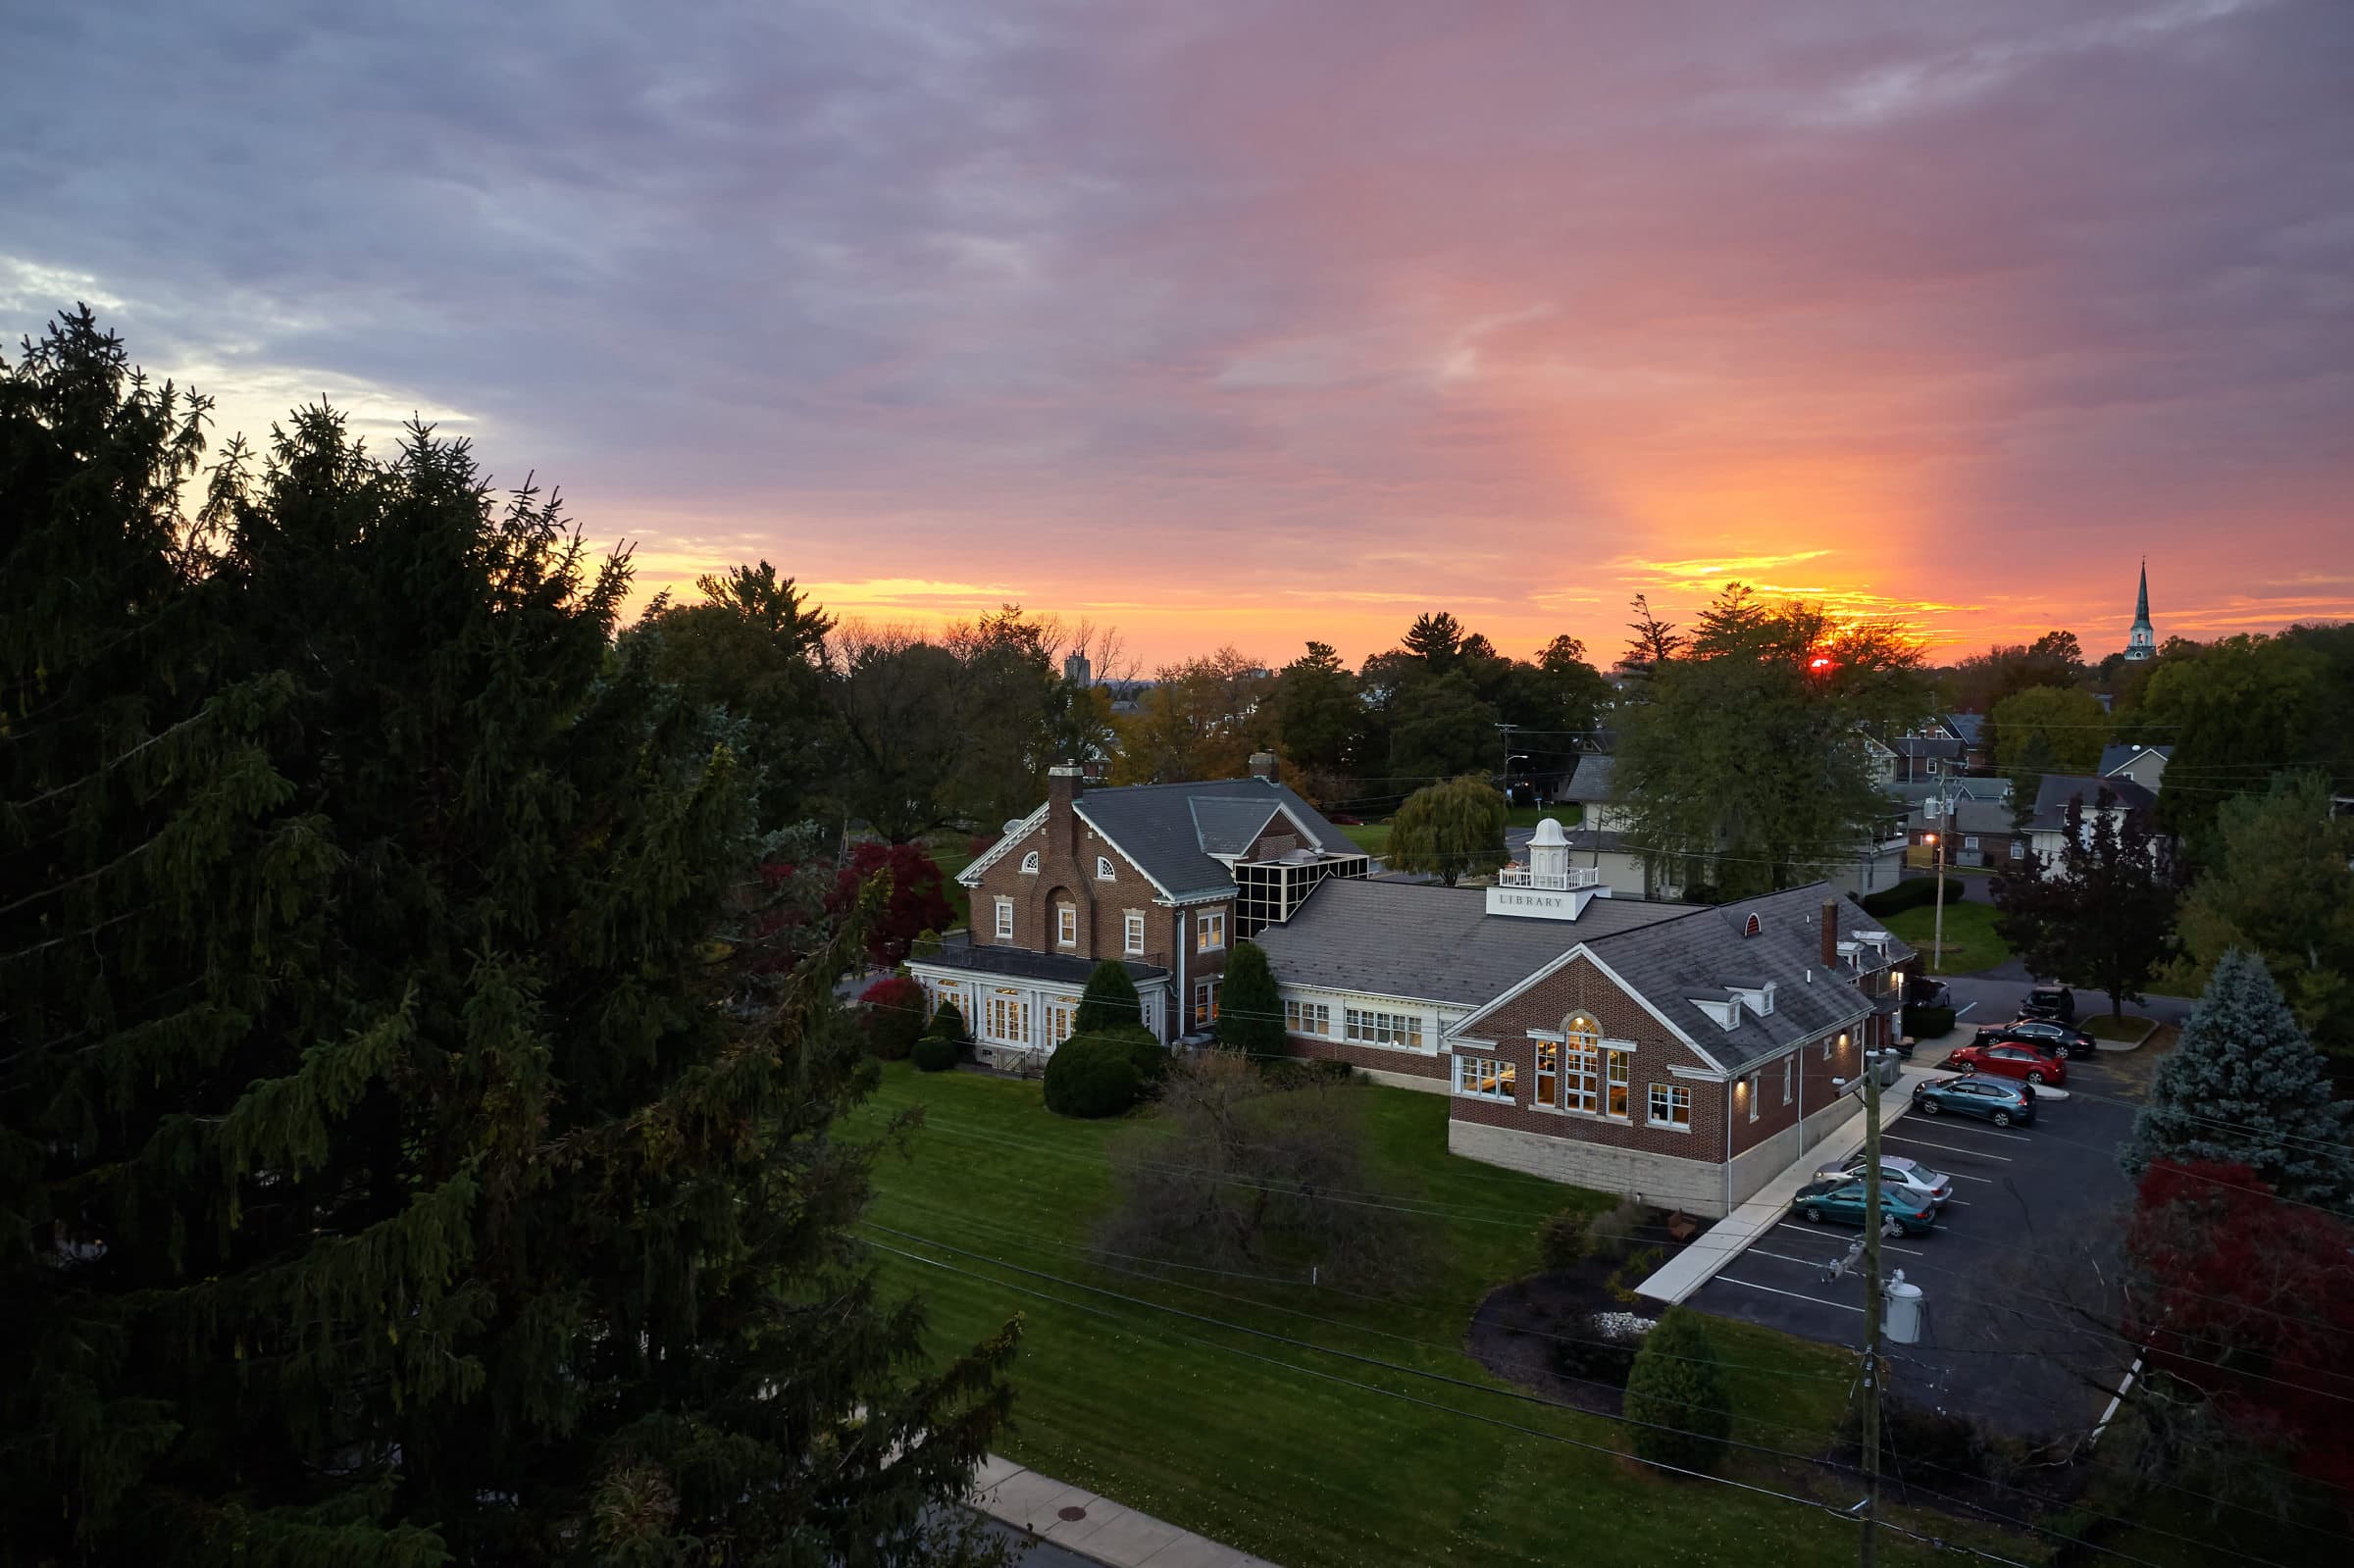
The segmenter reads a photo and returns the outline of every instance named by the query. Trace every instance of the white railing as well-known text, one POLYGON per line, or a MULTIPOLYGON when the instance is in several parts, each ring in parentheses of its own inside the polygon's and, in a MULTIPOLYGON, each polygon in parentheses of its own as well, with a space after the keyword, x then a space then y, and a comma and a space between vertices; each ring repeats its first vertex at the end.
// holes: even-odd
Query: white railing
POLYGON ((1498 874, 1498 885, 1548 890, 1567 890, 1598 885, 1600 882, 1600 869, 1592 867, 1573 867, 1562 873, 1538 873, 1518 865, 1509 865, 1498 874))

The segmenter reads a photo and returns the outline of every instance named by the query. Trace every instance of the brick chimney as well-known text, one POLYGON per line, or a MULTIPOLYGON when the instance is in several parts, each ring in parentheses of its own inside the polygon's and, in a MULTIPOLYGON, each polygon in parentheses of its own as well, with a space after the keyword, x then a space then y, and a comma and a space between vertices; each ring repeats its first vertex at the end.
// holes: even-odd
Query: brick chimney
POLYGON ((1056 850, 1066 854, 1075 854, 1078 841, 1077 822, 1073 808, 1075 801, 1084 791, 1083 769, 1075 763, 1057 762, 1048 769, 1048 818, 1046 826, 1046 842, 1056 850))
POLYGON ((1278 778, 1279 760, 1276 754, 1270 751, 1260 751, 1251 755, 1248 763, 1251 776, 1256 779, 1272 782, 1278 778))
POLYGON ((1836 971, 1838 963, 1838 925, 1840 904, 1837 900, 1825 900, 1821 907, 1820 943, 1820 961, 1826 969, 1836 971))

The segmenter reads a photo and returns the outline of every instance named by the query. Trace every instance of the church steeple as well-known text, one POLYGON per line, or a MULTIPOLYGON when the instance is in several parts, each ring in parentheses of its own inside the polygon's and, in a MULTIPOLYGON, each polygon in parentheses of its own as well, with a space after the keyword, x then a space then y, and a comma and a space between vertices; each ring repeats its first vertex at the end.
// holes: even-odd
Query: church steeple
POLYGON ((2130 631, 2124 656, 2127 660, 2138 661, 2152 659, 2156 651, 2154 632, 2149 614, 2146 561, 2145 556, 2141 566, 2135 615, 2130 631))

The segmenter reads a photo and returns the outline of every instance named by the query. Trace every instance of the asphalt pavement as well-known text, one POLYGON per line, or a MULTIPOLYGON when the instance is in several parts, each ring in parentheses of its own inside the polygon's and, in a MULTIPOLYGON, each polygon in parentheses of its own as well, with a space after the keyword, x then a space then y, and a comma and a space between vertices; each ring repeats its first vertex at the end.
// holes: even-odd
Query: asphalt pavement
MULTIPOLYGON (((2088 1059, 2070 1065, 2070 1097, 2043 1099, 2034 1126, 1998 1129, 1977 1121, 1914 1112, 1887 1132, 1883 1147, 1955 1177, 1955 1193, 1929 1235, 1883 1241, 1883 1266, 1923 1290, 1927 1325, 1919 1344, 1890 1345, 1891 1393, 1917 1408, 1967 1415, 2020 1436, 2079 1436, 2090 1428, 2132 1359, 2133 1347, 2109 1327, 2119 1316, 2111 1283, 2132 1188, 2116 1163, 2115 1148, 2130 1133, 2131 1108, 2108 1100, 2117 1086, 2106 1064, 2088 1059)), ((1825 1266, 1845 1258, 1858 1230, 1810 1226, 1795 1214, 1767 1231, 1688 1300, 1693 1307, 1822 1341, 1860 1347, 1864 1326, 1863 1284, 1853 1273, 1829 1278, 1825 1266)))

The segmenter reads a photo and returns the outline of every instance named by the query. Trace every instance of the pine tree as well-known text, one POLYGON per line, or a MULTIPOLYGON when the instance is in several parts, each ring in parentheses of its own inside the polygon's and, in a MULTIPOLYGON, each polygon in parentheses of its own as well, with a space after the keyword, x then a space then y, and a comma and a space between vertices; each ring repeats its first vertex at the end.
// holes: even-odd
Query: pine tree
POLYGON ((1668 1312, 1645 1337, 1628 1375, 1622 1411, 1630 1422, 1646 1423, 1632 1428, 1630 1435, 1636 1456, 1652 1462, 1711 1474, 1720 1462, 1730 1431, 1729 1396, 1715 1350, 1697 1313, 1680 1309, 1668 1312))
POLYGON ((21 1243, 0 1267, 0 1542, 26 1561, 186 1560, 356 1565, 573 1558, 905 1561, 920 1555, 928 1509, 960 1490, 1005 1410, 1003 1336, 937 1369, 917 1363, 921 1310, 885 1300, 845 1234, 865 1198, 869 1154, 828 1131, 876 1082, 831 991, 860 939, 852 917, 795 967, 759 964, 751 779, 710 712, 684 700, 612 637, 628 563, 593 560, 550 500, 528 490, 494 503, 465 447, 414 428, 388 460, 365 454, 327 408, 300 410, 258 466, 232 445, 192 523, 177 497, 197 457, 189 407, 137 381, 117 343, 78 316, 0 374, 0 1213, 21 1243))
POLYGON ((2232 949, 2217 962, 2209 986, 2189 1016, 2176 1048, 2159 1064, 2130 1140, 2121 1149, 2121 1165, 2136 1179, 2156 1161, 2246 1166, 2282 1197, 2340 1208, 2354 1201, 2354 1130, 2345 1105, 2332 1103, 2325 1060, 2302 1033, 2262 959, 2244 949, 2232 949))
POLYGON ((1098 962, 1083 989, 1073 1026, 1073 1034, 1098 1034, 1124 1025, 1142 1025, 1142 1000, 1126 966, 1118 960, 1108 959, 1098 962))
POLYGON ((1254 1058, 1271 1058, 1285 1053, 1286 1038, 1280 995, 1263 949, 1254 941, 1237 941, 1223 975, 1217 1034, 1220 1044, 1254 1058))

